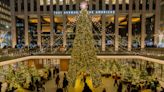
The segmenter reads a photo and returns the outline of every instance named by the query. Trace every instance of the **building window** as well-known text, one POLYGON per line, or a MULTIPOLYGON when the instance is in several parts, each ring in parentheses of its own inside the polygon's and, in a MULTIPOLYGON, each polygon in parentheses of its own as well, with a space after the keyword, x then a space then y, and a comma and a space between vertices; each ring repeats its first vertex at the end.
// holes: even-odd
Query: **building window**
POLYGON ((50 0, 47 0, 46 4, 49 5, 50 5, 50 0))
POLYGON ((66 5, 69 5, 70 4, 70 0, 66 0, 66 5))
POLYGON ((19 1, 15 0, 15 11, 18 11, 18 2, 19 1))
POLYGON ((40 5, 43 5, 44 4, 44 0, 40 0, 40 5))
POLYGON ((123 10, 122 9, 123 0, 119 0, 119 10, 123 10))
POLYGON ((63 5, 63 0, 59 0, 59 5, 63 5))
POLYGON ((21 5, 21 11, 24 11, 24 0, 22 0, 21 5))
POLYGON ((38 1, 34 0, 34 11, 37 11, 37 2, 38 1))

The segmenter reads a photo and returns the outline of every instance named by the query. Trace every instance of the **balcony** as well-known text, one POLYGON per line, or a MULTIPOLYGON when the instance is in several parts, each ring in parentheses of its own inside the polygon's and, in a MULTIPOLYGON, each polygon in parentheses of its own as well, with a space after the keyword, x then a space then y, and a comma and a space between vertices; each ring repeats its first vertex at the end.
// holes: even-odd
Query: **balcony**
MULTIPOLYGON (((4 49, 0 49, 0 61, 4 61, 18 58, 22 57, 31 56, 39 56, 37 55, 42 56, 42 55, 53 56, 70 56, 71 54, 71 47, 70 49, 66 49, 60 46, 59 47, 49 48, 38 48, 32 49, 26 48, 18 49, 8 48, 4 49)), ((131 51, 122 50, 118 51, 101 51, 99 47, 98 53, 97 51, 99 57, 100 56, 118 56, 123 55, 130 56, 128 55, 139 56, 144 56, 153 58, 157 59, 164 60, 164 49, 162 48, 146 48, 142 50, 138 49, 134 49, 131 51)))

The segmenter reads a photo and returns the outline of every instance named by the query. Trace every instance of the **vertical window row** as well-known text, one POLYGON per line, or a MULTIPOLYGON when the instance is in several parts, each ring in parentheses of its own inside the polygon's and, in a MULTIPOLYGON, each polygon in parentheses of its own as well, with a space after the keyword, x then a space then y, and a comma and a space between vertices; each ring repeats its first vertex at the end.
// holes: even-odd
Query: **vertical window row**
MULTIPOLYGON (((103 10, 104 4, 105 6, 105 10, 110 10, 112 6, 112 10, 115 10, 116 2, 116 0, 104 0, 106 1, 100 0, 85 0, 88 2, 89 6, 92 6, 92 10, 103 10)), ((59 8, 57 9, 61 11, 63 10, 63 4, 64 4, 63 2, 65 1, 66 9, 67 10, 78 10, 77 4, 78 4, 82 1, 78 0, 80 1, 75 0, 53 0, 53 5, 54 9, 55 9, 59 8)), ((19 10, 24 11, 24 4, 27 4, 28 10, 27 8, 28 12, 33 11, 37 11, 37 0, 14 0, 15 6, 15 11, 17 12, 19 10), (27 3, 23 3, 26 1, 27 1, 27 3), (20 8, 22 9, 19 9, 20 8)), ((50 11, 50 0, 40 0, 40 10, 43 11, 44 11, 45 8, 45 11, 50 11)), ((128 10, 129 2, 129 0, 119 0, 119 10, 126 11, 124 10, 128 10)), ((133 10, 142 10, 142 4, 143 0, 133 0, 133 10)), ((155 8, 155 6, 156 0, 146 0, 146 10, 154 10, 155 8)))

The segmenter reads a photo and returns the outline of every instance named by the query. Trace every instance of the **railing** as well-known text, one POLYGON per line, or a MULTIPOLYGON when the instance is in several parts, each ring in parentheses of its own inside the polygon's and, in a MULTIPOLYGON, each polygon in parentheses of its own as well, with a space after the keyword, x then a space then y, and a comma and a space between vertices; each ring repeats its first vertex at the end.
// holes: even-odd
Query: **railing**
MULTIPOLYGON (((22 49, 11 49, 13 48, 7 49, 1 49, 0 52, 0 61, 2 61, 15 58, 20 57, 28 56, 39 55, 71 55, 71 51, 67 51, 67 49, 61 48, 57 47, 59 48, 48 48, 44 49, 46 48, 42 49, 38 48, 34 49, 30 49, 26 48, 22 49)), ((164 60, 164 49, 159 49, 155 48, 153 49, 149 49, 139 50, 135 50, 128 52, 130 51, 113 51, 111 52, 107 51, 103 51, 99 50, 98 53, 98 55, 138 55, 152 57, 164 60)))

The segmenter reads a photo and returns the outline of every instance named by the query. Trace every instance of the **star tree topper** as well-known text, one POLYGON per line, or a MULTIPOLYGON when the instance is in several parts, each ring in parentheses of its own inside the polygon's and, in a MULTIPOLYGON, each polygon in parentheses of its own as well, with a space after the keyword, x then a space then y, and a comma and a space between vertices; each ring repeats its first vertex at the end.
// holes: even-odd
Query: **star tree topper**
POLYGON ((86 1, 84 1, 80 4, 80 8, 83 9, 87 9, 88 7, 88 5, 86 1))

